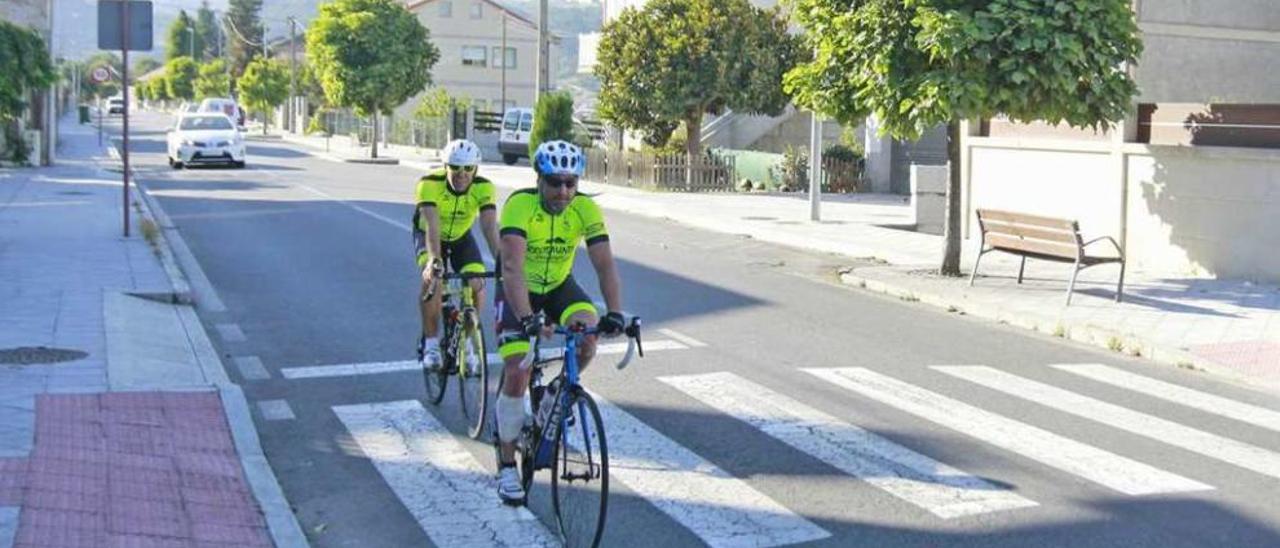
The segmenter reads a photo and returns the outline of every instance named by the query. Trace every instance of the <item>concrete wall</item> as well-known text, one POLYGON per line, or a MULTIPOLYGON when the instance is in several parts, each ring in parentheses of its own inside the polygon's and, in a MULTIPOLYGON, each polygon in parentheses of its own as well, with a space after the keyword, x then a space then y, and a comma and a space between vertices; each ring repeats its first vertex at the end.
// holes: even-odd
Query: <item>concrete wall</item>
POLYGON ((1280 232, 1280 151, 1213 147, 1150 146, 1131 143, 1000 139, 969 137, 965 145, 967 181, 965 185, 966 235, 971 238, 979 235, 972 209, 986 207, 1077 219, 1085 236, 1114 236, 1124 244, 1133 267, 1149 272, 1174 276, 1210 276, 1280 282, 1280 255, 1274 252, 1274 239, 1280 232))
POLYGON ((1275 102, 1280 99, 1280 19, 1280 4, 1273 0, 1137 0, 1137 10, 1145 48, 1135 72, 1141 88, 1139 102, 1178 102, 1197 103, 1220 102, 1275 102))

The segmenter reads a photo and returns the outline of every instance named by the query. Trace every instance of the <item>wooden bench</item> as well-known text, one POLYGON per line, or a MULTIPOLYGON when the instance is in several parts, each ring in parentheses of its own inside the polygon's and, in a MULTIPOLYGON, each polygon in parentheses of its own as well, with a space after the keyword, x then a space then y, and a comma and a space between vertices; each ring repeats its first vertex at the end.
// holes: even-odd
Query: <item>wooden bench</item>
POLYGON ((1068 287, 1066 303, 1069 307, 1078 274, 1083 269, 1102 264, 1119 263, 1120 272, 1115 301, 1122 301, 1125 266, 1124 251, 1113 238, 1106 236, 1087 241, 1082 239, 1077 221, 989 209, 976 209, 981 233, 978 255, 971 275, 970 286, 974 285, 981 257, 988 252, 1001 251, 1022 256, 1017 281, 1022 284, 1027 257, 1057 262, 1073 263, 1075 267, 1068 287), (1086 254, 1086 247, 1104 240, 1110 242, 1117 252, 1117 256, 1086 254))

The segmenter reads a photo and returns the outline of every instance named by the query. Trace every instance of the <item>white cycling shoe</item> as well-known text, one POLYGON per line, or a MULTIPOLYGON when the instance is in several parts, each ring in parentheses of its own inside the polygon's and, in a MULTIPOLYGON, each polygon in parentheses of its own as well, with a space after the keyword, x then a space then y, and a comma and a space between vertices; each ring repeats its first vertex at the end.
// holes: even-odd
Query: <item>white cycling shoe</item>
POLYGON ((524 503, 525 497, 525 493, 515 466, 505 466, 499 468, 497 479, 497 488, 499 497, 506 505, 520 505, 524 503))

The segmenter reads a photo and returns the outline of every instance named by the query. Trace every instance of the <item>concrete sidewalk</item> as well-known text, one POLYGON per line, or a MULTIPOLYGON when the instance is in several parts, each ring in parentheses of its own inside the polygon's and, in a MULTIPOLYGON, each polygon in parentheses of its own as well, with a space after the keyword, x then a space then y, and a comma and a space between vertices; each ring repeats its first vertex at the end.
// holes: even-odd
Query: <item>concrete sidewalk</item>
POLYGON ((106 150, 98 147, 95 130, 64 118, 60 126, 59 165, 37 170, 0 170, 0 322, 0 546, 111 546, 120 545, 297 546, 307 544, 261 451, 244 395, 229 380, 192 306, 180 304, 187 287, 141 197, 132 196, 130 237, 123 237, 121 180, 106 150))
MULTIPOLYGON (((584 182, 583 191, 595 193, 602 207, 673 221, 703 229, 747 236, 768 242, 849 257, 852 265, 841 274, 846 283, 913 302, 919 301, 951 311, 1001 322, 1189 369, 1205 370, 1252 385, 1280 391, 1280 286, 1243 281, 1172 277, 1129 269, 1123 303, 1114 302, 1117 266, 1102 266, 1082 271, 1072 306, 1063 304, 1071 266, 1028 260, 1026 283, 1016 284, 1018 258, 998 253, 986 255, 975 287, 968 287, 968 279, 943 278, 935 274, 942 250, 942 237, 913 232, 914 214, 906 197, 868 194, 823 196, 821 222, 810 222, 808 198, 806 194, 711 194, 663 193, 584 182)), ((524 187, 533 184, 529 167, 484 166, 486 176, 504 187, 524 187)), ((439 165, 433 152, 398 146, 393 152, 407 165, 426 170, 439 165)), ((966 274, 972 269, 975 241, 964 241, 962 267, 966 274)), ((329 148, 342 154, 359 154, 346 138, 331 140, 329 148)), ((325 145, 323 139, 287 135, 284 140, 314 148, 325 145)))

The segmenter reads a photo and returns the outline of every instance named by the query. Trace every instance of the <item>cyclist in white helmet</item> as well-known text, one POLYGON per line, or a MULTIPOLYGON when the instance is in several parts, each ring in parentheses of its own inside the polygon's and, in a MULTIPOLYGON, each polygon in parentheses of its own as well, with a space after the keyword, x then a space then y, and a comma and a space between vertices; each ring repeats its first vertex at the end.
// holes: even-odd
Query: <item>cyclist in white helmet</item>
MULTIPOLYGON (((525 495, 514 464, 515 443, 525 420, 523 402, 530 372, 518 366, 530 348, 530 338, 543 332, 544 327, 536 322, 536 312, 544 312, 549 320, 565 326, 580 323, 588 327, 598 327, 604 335, 617 335, 623 332, 621 285, 601 210, 589 196, 577 192, 578 181, 585 168, 585 158, 579 147, 563 141, 548 141, 539 146, 532 161, 538 176, 536 187, 517 191, 505 202, 501 217, 502 272, 505 301, 499 327, 499 352, 505 363, 503 388, 496 405, 499 446, 498 495, 507 504, 521 504, 525 495), (571 276, 577 247, 584 241, 608 310, 602 319, 592 301, 571 276)), ((595 354, 596 340, 588 336, 578 348, 580 367, 585 368, 595 354)))
MULTIPOLYGON (((442 272, 446 262, 457 273, 486 271, 477 243, 471 233, 472 226, 479 217, 482 233, 495 260, 499 257, 497 218, 494 184, 477 174, 481 158, 479 147, 469 140, 454 140, 447 144, 443 152, 446 167, 420 179, 417 186, 415 211, 412 224, 417 260, 421 278, 420 312, 422 323, 422 334, 418 346, 419 362, 426 368, 437 368, 441 366, 439 342, 439 319, 443 291, 432 291, 437 273, 442 272)), ((477 309, 484 302, 485 284, 483 279, 474 279, 469 281, 475 293, 477 309)))

